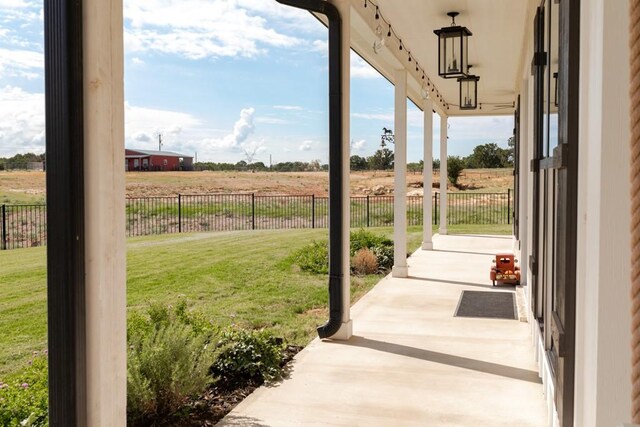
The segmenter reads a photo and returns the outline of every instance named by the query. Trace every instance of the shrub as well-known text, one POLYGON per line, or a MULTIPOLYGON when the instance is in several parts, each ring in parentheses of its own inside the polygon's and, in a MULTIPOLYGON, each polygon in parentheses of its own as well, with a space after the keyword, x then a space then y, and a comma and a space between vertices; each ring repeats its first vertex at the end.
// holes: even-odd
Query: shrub
POLYGON ((232 329, 227 329, 222 335, 218 343, 218 348, 216 352, 216 359, 211 368, 211 373, 221 387, 228 388, 240 387, 253 382, 258 384, 278 378, 281 373, 283 343, 281 339, 277 339, 267 331, 252 331, 232 329))
POLYGON ((447 173, 449 180, 454 186, 458 186, 458 180, 461 173, 465 166, 464 160, 459 157, 455 156, 449 156, 447 160, 447 173))
POLYGON ((46 351, 34 353, 34 357, 27 367, 12 375, 5 380, 0 382, 0 425, 10 427, 33 426, 48 426, 48 363, 46 351))
POLYGON ((299 266, 301 270, 317 274, 327 274, 328 272, 329 259, 328 250, 328 244, 325 240, 324 242, 315 241, 300 249, 292 255, 293 262, 299 266))
MULTIPOLYGON (((350 256, 353 258, 359 250, 366 248, 370 250, 377 258, 378 271, 384 273, 393 266, 393 241, 387 238, 365 230, 361 229, 350 233, 350 256)), ((317 274, 327 274, 329 261, 328 257, 328 245, 326 241, 320 242, 316 241, 302 248, 291 256, 292 261, 299 266, 301 270, 317 274)))
POLYGON ((350 235, 350 248, 351 256, 354 256, 356 252, 363 248, 371 249, 375 247, 382 246, 393 246, 393 241, 383 236, 381 236, 365 230, 361 228, 357 231, 351 232, 350 235))
POLYGON ((372 251, 367 248, 362 248, 358 250, 352 259, 352 268, 356 274, 361 275, 374 274, 378 272, 378 264, 376 256, 372 251))
POLYGON ((186 303, 180 303, 173 311, 160 305, 153 305, 148 309, 146 317, 139 314, 132 315, 128 327, 129 348, 127 374, 127 409, 130 424, 147 425, 152 420, 166 417, 183 407, 188 398, 201 394, 212 381, 208 373, 213 360, 214 353, 210 346, 211 332, 193 320, 201 318, 186 312, 186 303))

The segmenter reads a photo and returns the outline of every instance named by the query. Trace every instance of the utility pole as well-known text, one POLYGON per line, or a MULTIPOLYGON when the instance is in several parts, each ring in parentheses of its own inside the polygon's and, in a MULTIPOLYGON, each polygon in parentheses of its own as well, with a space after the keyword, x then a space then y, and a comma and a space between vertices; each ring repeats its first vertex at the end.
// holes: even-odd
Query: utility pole
POLYGON ((157 151, 161 151, 162 149, 162 136, 163 136, 161 132, 159 132, 158 135, 158 141, 159 147, 158 145, 159 150, 157 151))
POLYGON ((270 161, 269 169, 273 168, 272 167, 272 154, 270 154, 270 158, 269 163, 270 161))
POLYGON ((197 163, 198 162, 197 157, 197 152, 195 152, 195 163, 197 163))

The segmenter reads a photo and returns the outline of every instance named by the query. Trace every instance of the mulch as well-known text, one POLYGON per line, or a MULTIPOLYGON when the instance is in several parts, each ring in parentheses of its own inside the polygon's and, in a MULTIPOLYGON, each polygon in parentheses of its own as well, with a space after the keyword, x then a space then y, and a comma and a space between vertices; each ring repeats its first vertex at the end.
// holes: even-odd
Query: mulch
MULTIPOLYGON (((171 420, 167 420, 161 424, 157 424, 157 426, 187 427, 188 426, 213 426, 230 412, 241 402, 255 390, 263 384, 263 381, 255 381, 230 389, 213 385, 201 396, 189 402, 187 406, 188 415, 177 415, 171 420)), ((281 366, 283 369, 283 378, 287 378, 292 359, 303 347, 299 346, 287 345, 283 351, 283 360, 281 366)))

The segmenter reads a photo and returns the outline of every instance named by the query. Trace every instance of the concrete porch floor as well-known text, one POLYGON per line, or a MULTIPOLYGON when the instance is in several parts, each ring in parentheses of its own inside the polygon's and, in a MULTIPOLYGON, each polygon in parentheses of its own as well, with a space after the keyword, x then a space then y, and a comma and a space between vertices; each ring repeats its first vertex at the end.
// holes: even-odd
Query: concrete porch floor
POLYGON ((296 357, 290 377, 274 387, 261 387, 234 409, 219 425, 226 426, 326 426, 543 426, 547 424, 546 406, 530 343, 529 324, 520 321, 453 317, 462 290, 514 291, 512 286, 492 288, 488 275, 493 253, 511 250, 511 237, 449 236, 435 235, 433 252, 419 250, 408 260, 410 277, 406 279, 385 277, 352 308, 354 336, 347 342, 315 340, 296 357))

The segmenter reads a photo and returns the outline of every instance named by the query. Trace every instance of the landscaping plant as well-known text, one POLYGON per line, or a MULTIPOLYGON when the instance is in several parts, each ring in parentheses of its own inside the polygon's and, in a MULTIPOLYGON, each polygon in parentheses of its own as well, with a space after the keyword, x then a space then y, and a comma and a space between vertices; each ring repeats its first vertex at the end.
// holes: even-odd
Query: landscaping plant
POLYGON ((210 329, 205 327, 186 312, 186 303, 181 303, 172 311, 167 306, 152 305, 145 316, 138 314, 132 315, 128 327, 128 339, 129 343, 127 377, 127 411, 130 424, 137 425, 147 425, 153 420, 165 419, 184 407, 188 399, 202 394, 212 381, 208 373, 213 360, 213 350, 211 345, 212 333, 210 329))
POLYGON ((218 387, 229 389, 239 387, 249 384, 261 384, 266 381, 270 381, 278 378, 282 370, 281 366, 283 358, 283 341, 275 337, 267 331, 263 330, 252 331, 248 330, 229 328, 223 332, 218 344, 218 348, 216 352, 216 359, 211 368, 211 372, 215 379, 218 387))
POLYGON ((34 352, 34 356, 25 368, 0 381, 0 426, 12 427, 48 426, 48 365, 47 354, 46 350, 42 352, 34 352))

